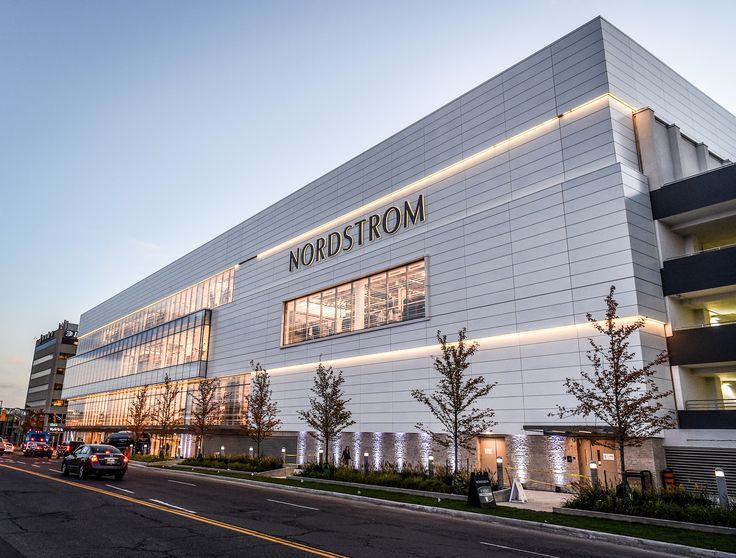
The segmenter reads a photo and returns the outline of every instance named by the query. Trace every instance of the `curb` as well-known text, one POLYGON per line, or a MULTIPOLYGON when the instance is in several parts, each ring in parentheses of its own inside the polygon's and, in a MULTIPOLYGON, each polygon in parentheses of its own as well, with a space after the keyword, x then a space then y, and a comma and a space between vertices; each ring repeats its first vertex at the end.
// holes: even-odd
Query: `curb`
POLYGON ((465 519, 487 523, 493 523, 530 530, 535 530, 564 535, 582 539, 606 542, 648 550, 664 552, 679 556, 698 558, 736 558, 736 554, 732 553, 628 536, 511 518, 507 518, 477 513, 407 503, 388 501, 365 496, 340 493, 310 488, 286 486, 247 479, 228 477, 220 477, 216 475, 165 468, 156 468, 157 470, 213 479, 228 483, 243 484, 277 489, 286 492, 298 492, 344 499, 388 507, 465 519))

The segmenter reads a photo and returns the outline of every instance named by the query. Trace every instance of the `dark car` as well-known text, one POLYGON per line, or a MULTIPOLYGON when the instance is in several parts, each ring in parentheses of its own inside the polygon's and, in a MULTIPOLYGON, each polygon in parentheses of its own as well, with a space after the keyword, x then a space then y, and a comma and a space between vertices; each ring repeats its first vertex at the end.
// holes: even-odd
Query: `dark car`
POLYGON ((128 459, 119 449, 111 445, 97 444, 85 444, 76 449, 73 453, 63 458, 61 465, 61 471, 63 475, 76 474, 81 480, 91 474, 98 476, 107 475, 113 475, 116 480, 121 480, 127 471, 128 459))
POLYGON ((47 444, 43 442, 29 442, 23 451, 23 455, 32 457, 41 456, 52 457, 52 448, 47 444))
POLYGON ((63 458, 75 451, 80 446, 84 445, 84 442, 80 441, 70 441, 65 443, 59 444, 56 450, 56 458, 63 458))

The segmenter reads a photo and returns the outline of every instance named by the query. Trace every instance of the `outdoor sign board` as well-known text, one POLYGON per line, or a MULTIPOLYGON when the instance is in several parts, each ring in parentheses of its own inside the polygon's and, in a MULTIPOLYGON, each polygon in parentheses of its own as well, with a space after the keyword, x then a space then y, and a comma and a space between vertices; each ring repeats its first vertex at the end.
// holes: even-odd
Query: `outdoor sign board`
POLYGON ((471 473, 467 505, 484 508, 495 507, 496 503, 488 473, 471 473))

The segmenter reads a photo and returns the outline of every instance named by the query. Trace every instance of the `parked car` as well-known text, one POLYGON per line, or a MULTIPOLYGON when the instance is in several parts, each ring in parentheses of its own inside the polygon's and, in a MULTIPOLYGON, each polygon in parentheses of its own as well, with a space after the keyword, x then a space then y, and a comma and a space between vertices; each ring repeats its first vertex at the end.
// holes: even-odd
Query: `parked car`
POLYGON ((23 455, 26 456, 36 457, 39 456, 52 457, 52 451, 51 447, 47 444, 43 442, 29 442, 23 451, 23 455))
POLYGON ((70 454, 74 451, 80 446, 84 445, 84 441, 69 441, 61 444, 57 447, 55 456, 60 459, 65 457, 70 454))
POLYGON ((0 448, 3 452, 8 453, 13 453, 15 450, 15 445, 10 442, 6 439, 2 439, 0 443, 0 448))
POLYGON ((97 476, 108 475, 113 475, 116 480, 121 480, 127 471, 129 459, 115 446, 101 444, 86 444, 78 447, 75 451, 63 458, 61 465, 61 471, 63 475, 76 474, 81 480, 92 474, 97 476))

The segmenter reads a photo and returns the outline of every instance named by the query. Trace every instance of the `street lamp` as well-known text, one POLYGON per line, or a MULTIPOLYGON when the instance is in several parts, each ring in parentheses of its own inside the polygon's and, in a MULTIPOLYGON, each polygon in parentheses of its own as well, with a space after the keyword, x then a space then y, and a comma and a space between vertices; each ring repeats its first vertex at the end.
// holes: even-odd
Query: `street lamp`
POLYGON ((503 489, 504 485, 503 480, 503 457, 499 455, 496 459, 497 467, 497 482, 499 490, 503 489))

